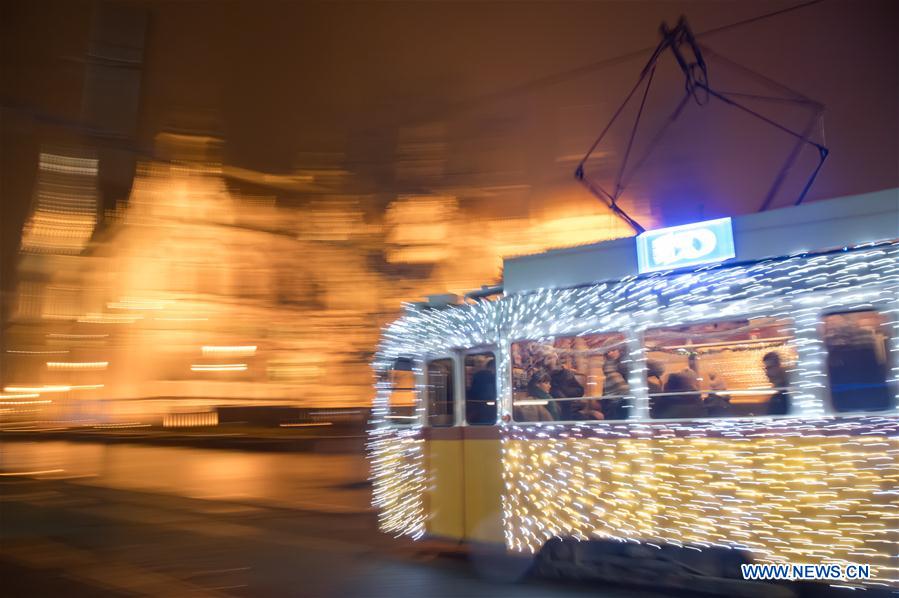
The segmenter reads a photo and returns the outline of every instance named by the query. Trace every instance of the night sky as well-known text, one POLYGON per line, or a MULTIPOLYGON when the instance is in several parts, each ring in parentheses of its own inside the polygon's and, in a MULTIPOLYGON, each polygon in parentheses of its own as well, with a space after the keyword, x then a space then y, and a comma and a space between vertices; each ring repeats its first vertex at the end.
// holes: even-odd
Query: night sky
MULTIPOLYGON (((117 174, 101 182, 105 206, 127 199, 129 170, 136 161, 159 154, 153 140, 161 130, 198 132, 223 138, 222 161, 257 172, 286 173, 299 169, 341 169, 347 176, 306 189, 274 189, 279 202, 296 204, 349 192, 369 198, 370 219, 378 219, 387 203, 400 194, 453 192, 470 211, 530 213, 554 202, 598 202, 572 180, 573 168, 629 90, 658 38, 659 24, 685 14, 701 42, 716 53, 709 60, 711 85, 731 91, 768 94, 774 87, 763 76, 825 106, 824 125, 811 133, 832 152, 807 200, 861 193, 899 185, 899 5, 890 1, 853 2, 826 0, 789 12, 702 36, 704 32, 798 4, 778 2, 515 2, 323 2, 135 2, 107 3, 4 1, 2 11, 2 180, 3 288, 8 291, 19 231, 29 210, 37 155, 42 145, 85 141, 117 148, 117 174), (144 51, 136 70, 140 93, 131 131, 117 139, 97 141, 85 121, 86 65, 98 13, 117 9, 146 15, 144 51), (400 167, 410 150, 412 162, 439 164, 409 174, 400 167)), ((756 121, 719 105, 691 106, 641 170, 634 173, 622 204, 650 226, 756 211, 793 144, 756 121)), ((667 55, 660 65, 636 147, 648 140, 683 94, 683 79, 667 55)), ((596 175, 610 177, 624 149, 634 113, 612 131, 596 175)), ((816 161, 812 152, 804 152, 775 204, 789 206, 816 161)), ((794 103, 762 103, 753 106, 791 127, 801 128, 808 113, 794 103)), ((133 34, 123 31, 124 44, 133 43, 133 34)))

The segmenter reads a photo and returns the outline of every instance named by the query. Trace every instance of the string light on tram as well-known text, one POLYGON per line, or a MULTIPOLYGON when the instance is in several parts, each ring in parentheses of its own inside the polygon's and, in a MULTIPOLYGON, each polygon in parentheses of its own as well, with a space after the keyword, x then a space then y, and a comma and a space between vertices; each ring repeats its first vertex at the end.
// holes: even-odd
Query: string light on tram
POLYGON ((750 550, 762 560, 785 561, 813 558, 850 564, 853 556, 862 556, 883 574, 895 567, 896 556, 886 548, 891 530, 849 517, 840 520, 840 514, 864 514, 865 520, 887 522, 899 516, 895 500, 881 490, 899 477, 899 447, 896 420, 882 417, 867 417, 856 420, 708 420, 704 422, 654 424, 650 435, 632 426, 563 426, 547 425, 503 428, 505 532, 517 551, 534 553, 550 538, 568 535, 584 539, 599 538, 750 550), (882 536, 884 550, 860 552, 864 545, 882 536), (806 438, 823 435, 828 441, 810 446, 806 438), (584 505, 586 511, 573 508, 575 502, 584 505), (826 475, 831 485, 819 479, 826 475))
MULTIPOLYGON (((501 425, 503 531, 508 549, 532 553, 553 537, 596 538, 679 545, 700 550, 709 546, 751 550, 764 561, 870 562, 873 583, 898 583, 899 563, 894 536, 899 504, 895 497, 899 475, 899 434, 896 405, 887 415, 834 418, 825 413, 826 349, 817 334, 821 312, 830 306, 858 310, 896 302, 899 291, 899 245, 866 243, 846 252, 788 257, 729 267, 707 266, 674 277, 656 273, 570 289, 543 289, 440 311, 408 307, 404 317, 385 328, 373 369, 384 372, 401 356, 439 353, 447 347, 508 346, 517 339, 550 337, 572 331, 586 334, 625 329, 669 328, 720 316, 791 318, 792 326, 786 332, 797 357, 790 417, 710 420, 669 423, 638 421, 584 425, 501 425)), ((399 427, 389 424, 389 383, 377 383, 369 448, 375 504, 382 530, 419 538, 426 528, 425 494, 429 485, 420 423, 399 427)), ((636 413, 648 414, 643 348, 629 345, 622 361, 632 367, 629 378, 636 413)), ((496 350, 498 422, 509 417, 511 366, 508 350, 496 350)), ((899 310, 879 310, 892 334, 888 350, 899 364, 899 310)), ((888 383, 899 383, 899 367, 891 368, 888 383)))

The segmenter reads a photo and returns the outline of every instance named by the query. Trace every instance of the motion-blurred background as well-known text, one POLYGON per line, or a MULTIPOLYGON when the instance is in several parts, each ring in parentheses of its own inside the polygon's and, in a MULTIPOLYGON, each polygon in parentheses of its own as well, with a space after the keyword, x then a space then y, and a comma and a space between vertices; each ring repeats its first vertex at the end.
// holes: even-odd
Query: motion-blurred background
MULTIPOLYGON (((573 179, 573 170, 633 85, 658 38, 658 24, 685 14, 704 47, 712 85, 741 95, 753 109, 827 146, 833 151, 805 201, 883 189, 899 185, 899 43, 895 2, 826 0, 802 5, 780 2, 651 2, 615 3, 75 2, 4 1, 2 7, 2 371, 4 428, 42 429, 71 426, 205 426, 250 420, 267 425, 312 422, 308 409, 367 407, 372 396, 369 363, 381 326, 399 314, 401 303, 433 293, 459 293, 501 280, 501 257, 628 235, 634 232, 573 179), (228 407, 285 407, 287 411, 226 411, 228 407)), ((795 147, 795 139, 721 102, 700 106, 691 101, 638 168, 627 170, 621 204, 640 224, 651 227, 757 211, 795 147)), ((641 157, 684 94, 683 77, 670 57, 662 59, 631 152, 641 157)), ((632 101, 587 164, 593 177, 611 182, 626 151, 636 111, 632 101)), ((805 147, 771 201, 772 208, 793 203, 817 163, 817 152, 805 147)))
MULTIPOLYGON (((2 0, 0 4, 0 584, 1 595, 130 596, 497 596, 596 595, 596 588, 540 585, 500 586, 479 580, 447 555, 423 554, 376 531, 363 446, 373 381, 369 366, 382 326, 400 314, 402 303, 438 293, 460 293, 502 281, 502 257, 632 235, 635 231, 573 177, 575 168, 623 102, 660 39, 659 25, 686 15, 707 62, 709 83, 758 113, 832 151, 805 201, 899 187, 899 4, 891 0, 783 2, 342 2, 2 0)), ((654 72, 651 94, 638 90, 584 165, 588 177, 610 190, 621 184, 620 206, 646 229, 794 204, 818 163, 818 151, 746 112, 699 96, 685 99, 684 76, 669 53, 654 72)), ((604 588, 605 596, 657 596, 651 592, 604 588)))

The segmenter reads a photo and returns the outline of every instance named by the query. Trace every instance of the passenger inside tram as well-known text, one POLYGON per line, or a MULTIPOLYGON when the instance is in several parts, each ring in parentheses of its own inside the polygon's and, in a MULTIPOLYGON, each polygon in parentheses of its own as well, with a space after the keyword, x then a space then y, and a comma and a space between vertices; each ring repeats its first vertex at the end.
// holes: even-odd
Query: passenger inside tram
POLYGON ((680 371, 669 373, 664 388, 664 393, 650 398, 650 412, 652 418, 698 418, 706 415, 699 389, 698 375, 692 369, 686 368, 680 371))
POLYGON ((605 415, 602 409, 602 404, 598 399, 581 399, 572 402, 572 409, 570 419, 580 421, 601 420, 605 420, 605 415))
POLYGON ((473 425, 491 425, 496 423, 496 415, 497 411, 496 402, 497 395, 496 386, 495 359, 492 353, 470 354, 465 356, 466 377, 470 376, 470 383, 466 388, 466 421, 473 425))
POLYGON ((776 318, 754 318, 749 320, 728 321, 648 330, 644 334, 647 360, 646 383, 650 399, 650 415, 654 418, 695 418, 787 414, 790 406, 788 363, 795 362, 795 351, 790 343, 791 331, 787 321, 776 318))
MULTIPOLYGON (((626 419, 630 408, 629 387, 627 383, 628 369, 622 357, 624 338, 621 334, 587 334, 573 337, 560 337, 543 341, 520 341, 512 344, 511 350, 512 364, 513 406, 533 399, 528 389, 534 376, 540 373, 548 374, 550 382, 549 397, 546 407, 553 419, 559 421, 626 419)), ((513 412, 517 422, 519 412, 513 412)))
POLYGON ((602 407, 603 413, 607 414, 609 419, 627 419, 627 406, 624 399, 629 392, 628 378, 629 370, 622 360, 621 349, 615 348, 606 352, 604 356, 603 371, 604 377, 602 407))
POLYGON ((652 395, 660 394, 662 392, 664 383, 663 379, 665 372, 665 363, 656 359, 648 359, 646 363, 647 373, 647 385, 649 394, 652 395))
POLYGON ((765 374, 769 381, 777 392, 769 398, 768 407, 769 405, 768 414, 773 415, 782 415, 789 412, 790 398, 788 392, 788 380, 787 373, 782 364, 780 356, 775 350, 765 354, 763 358, 763 362, 765 374))
POLYGON ((527 386, 528 398, 517 402, 513 409, 515 420, 520 422, 551 421, 555 419, 547 408, 553 398, 550 394, 551 383, 550 376, 544 371, 540 371, 533 374, 527 386))
MULTIPOLYGON (((651 418, 678 419, 778 415, 791 413, 791 365, 797 361, 790 320, 782 318, 762 317, 646 330, 644 335, 646 362, 646 380, 651 418)), ((511 347, 514 418, 519 421, 627 420, 631 409, 628 361, 625 357, 625 337, 617 333, 604 333, 515 342, 511 347)), ((883 317, 873 310, 828 315, 824 319, 823 335, 828 353, 827 366, 833 409, 840 411, 891 409, 896 393, 889 380, 890 331, 883 317)), ((468 423, 493 423, 495 419, 496 384, 493 366, 482 361, 493 354, 465 357, 468 377, 468 423), (483 359, 476 364, 470 358, 483 359)))
POLYGON ((726 383, 721 375, 716 372, 708 372, 708 380, 709 392, 703 400, 703 405, 709 417, 720 417, 728 414, 731 408, 730 395, 725 392, 727 389, 726 383))
MULTIPOLYGON (((565 360, 560 358, 556 348, 550 347, 544 352, 543 369, 549 374, 551 383, 550 394, 553 399, 570 399, 584 396, 584 388, 578 378, 583 376, 582 372, 575 371, 571 351, 563 346, 558 348, 565 351, 565 360)), ((571 419, 574 401, 550 401, 549 410, 554 419, 571 419)))

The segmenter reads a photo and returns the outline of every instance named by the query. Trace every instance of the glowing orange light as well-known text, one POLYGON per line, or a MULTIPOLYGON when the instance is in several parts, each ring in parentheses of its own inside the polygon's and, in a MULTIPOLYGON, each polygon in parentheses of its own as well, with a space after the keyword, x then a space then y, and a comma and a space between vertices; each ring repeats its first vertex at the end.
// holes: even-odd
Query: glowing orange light
POLYGON ((209 365, 197 364, 191 366, 191 370, 201 372, 224 371, 246 371, 248 368, 247 364, 241 363, 235 364, 213 364, 209 365))
POLYGON ((255 354, 258 346, 252 345, 248 345, 246 346, 202 346, 202 354, 206 356, 210 355, 247 356, 255 354))
POLYGON ((97 362, 47 362, 48 369, 53 370, 105 370, 108 366, 108 361, 99 361, 97 362))

